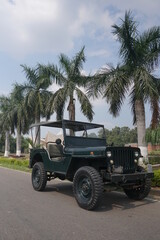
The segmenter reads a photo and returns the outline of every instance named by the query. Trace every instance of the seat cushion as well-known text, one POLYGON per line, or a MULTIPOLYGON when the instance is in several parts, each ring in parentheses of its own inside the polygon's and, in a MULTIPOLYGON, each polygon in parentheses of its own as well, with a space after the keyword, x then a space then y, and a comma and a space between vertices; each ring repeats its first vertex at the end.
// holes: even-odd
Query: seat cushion
POLYGON ((57 145, 49 143, 47 146, 47 149, 51 158, 62 157, 63 155, 63 146, 61 145, 57 145))

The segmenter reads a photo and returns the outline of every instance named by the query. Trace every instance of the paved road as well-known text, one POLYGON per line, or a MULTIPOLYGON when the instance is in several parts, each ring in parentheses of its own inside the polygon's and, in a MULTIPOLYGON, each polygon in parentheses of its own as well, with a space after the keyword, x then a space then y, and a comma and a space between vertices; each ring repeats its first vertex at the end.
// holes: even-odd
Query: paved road
POLYGON ((72 194, 72 184, 68 182, 62 182, 55 180, 48 184, 45 192, 37 192, 32 189, 30 178, 30 174, 2 168, 0 168, 0 240, 59 240, 63 239, 68 240, 91 240, 99 240, 103 239, 108 240, 156 240, 160 239, 160 202, 149 199, 136 202, 128 200, 124 194, 115 192, 109 193, 105 193, 103 198, 101 207, 96 211, 87 211, 79 208, 72 194))

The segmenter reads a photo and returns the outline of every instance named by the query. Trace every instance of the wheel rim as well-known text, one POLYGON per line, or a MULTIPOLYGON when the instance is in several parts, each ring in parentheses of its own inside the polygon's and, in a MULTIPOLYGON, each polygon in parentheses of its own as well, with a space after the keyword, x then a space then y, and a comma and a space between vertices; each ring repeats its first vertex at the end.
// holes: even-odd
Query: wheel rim
POLYGON ((80 178, 78 185, 78 194, 79 198, 86 202, 87 202, 91 199, 92 193, 92 187, 91 180, 87 177, 84 177, 80 178))
POLYGON ((41 178, 40 169, 36 168, 34 172, 33 173, 33 185, 36 187, 38 187, 40 183, 41 178))

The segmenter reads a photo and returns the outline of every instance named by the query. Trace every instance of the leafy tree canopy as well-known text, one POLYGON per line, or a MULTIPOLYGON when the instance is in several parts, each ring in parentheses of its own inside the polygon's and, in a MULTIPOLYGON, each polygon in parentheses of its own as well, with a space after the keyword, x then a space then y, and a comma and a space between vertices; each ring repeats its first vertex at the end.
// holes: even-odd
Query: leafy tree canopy
MULTIPOLYGON (((108 145, 120 146, 124 146, 126 144, 133 143, 137 143, 137 132, 136 128, 132 129, 129 129, 131 128, 125 126, 123 127, 117 127, 117 126, 111 130, 105 129, 106 140, 108 145)), ((100 130, 99 135, 99 136, 103 134, 102 133, 100 130)))

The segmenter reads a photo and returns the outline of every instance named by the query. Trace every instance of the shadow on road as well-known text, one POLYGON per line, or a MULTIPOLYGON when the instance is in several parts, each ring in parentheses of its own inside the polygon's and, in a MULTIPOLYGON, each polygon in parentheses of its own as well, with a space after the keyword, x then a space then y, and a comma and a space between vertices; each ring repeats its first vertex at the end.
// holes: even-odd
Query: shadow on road
MULTIPOLYGON (((115 191, 111 192, 104 192, 100 203, 98 209, 94 210, 97 212, 102 212, 109 211, 113 209, 125 210, 135 208, 137 208, 146 205, 153 204, 156 202, 153 200, 148 198, 140 201, 136 201, 128 199, 128 197, 122 192, 115 191)), ((74 198, 74 196, 72 188, 72 183, 68 182, 60 182, 62 183, 58 183, 50 184, 46 187, 45 192, 58 192, 59 194, 63 194, 74 198)))

